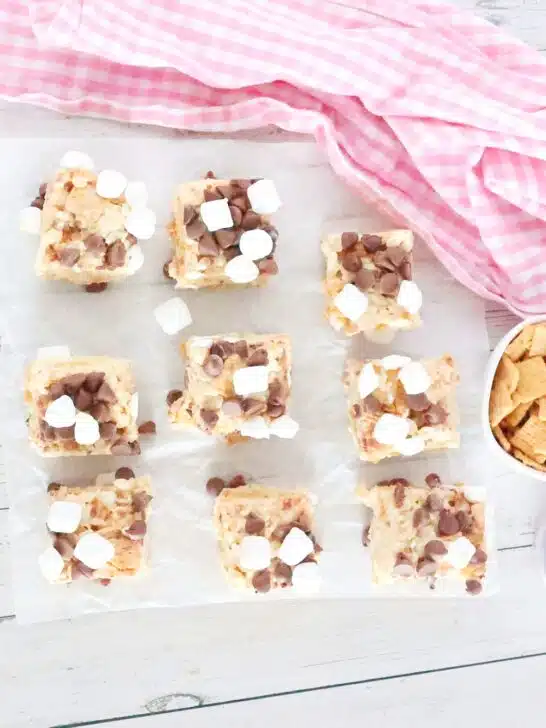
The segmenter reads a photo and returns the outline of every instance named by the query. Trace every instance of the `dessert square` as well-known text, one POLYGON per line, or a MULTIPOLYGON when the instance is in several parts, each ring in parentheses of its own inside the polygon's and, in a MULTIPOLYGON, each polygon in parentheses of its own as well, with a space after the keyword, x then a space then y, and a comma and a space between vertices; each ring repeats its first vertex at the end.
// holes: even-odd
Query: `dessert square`
POLYGON ((63 456, 97 454, 131 455, 140 453, 138 430, 136 421, 138 414, 138 399, 131 367, 128 361, 101 356, 93 357, 46 357, 35 361, 27 368, 25 380, 25 401, 28 406, 28 429, 30 441, 43 456, 63 456))
POLYGON ((66 583, 82 577, 90 579, 110 580, 119 576, 133 576, 142 572, 146 566, 146 535, 152 497, 149 476, 136 477, 130 468, 124 467, 113 473, 99 475, 93 485, 74 486, 52 483, 48 489, 50 502, 47 518, 47 527, 53 543, 39 556, 39 564, 45 578, 52 583, 66 583))
POLYGON ((305 491, 279 490, 255 484, 223 488, 215 500, 214 517, 222 565, 228 580, 235 587, 265 593, 275 589, 291 587, 299 591, 316 591, 320 585, 320 576, 317 562, 321 549, 314 536, 313 509, 310 497, 305 491))
POLYGON ((397 331, 414 329, 421 325, 420 310, 422 303, 422 292, 413 280, 413 235, 411 231, 401 229, 372 234, 349 232, 327 235, 322 240, 322 248, 326 262, 325 287, 327 301, 326 316, 333 328, 350 336, 360 332, 373 339, 387 338, 397 331))
POLYGON ((37 224, 40 240, 35 267, 36 274, 45 279, 66 281, 90 287, 91 291, 103 290, 108 283, 125 278, 135 273, 143 264, 143 252, 136 239, 149 239, 155 232, 155 214, 146 207, 147 192, 143 182, 129 182, 122 173, 115 170, 104 170, 98 173, 92 171, 92 161, 85 155, 67 152, 52 180, 41 186, 37 197, 22 217, 23 228, 28 230, 28 210, 34 210, 33 224, 37 224))
POLYGON ((408 356, 390 355, 383 358, 364 362, 348 360, 344 380, 348 398, 349 428, 362 460, 375 463, 392 456, 411 456, 423 451, 458 447, 461 441, 458 431, 458 412, 455 391, 459 378, 452 356, 446 355, 438 359, 412 361, 408 356))
POLYGON ((166 275, 176 281, 176 287, 194 289, 207 287, 261 285, 278 272, 275 254, 278 231, 271 223, 270 215, 280 207, 280 201, 272 180, 228 179, 208 178, 180 185, 176 192, 173 209, 173 218, 169 228, 173 249, 173 258, 165 267, 166 275))
POLYGON ((471 489, 466 489, 460 484, 451 486, 443 485, 436 474, 428 474, 425 484, 415 485, 402 478, 381 482, 369 490, 364 488, 359 493, 373 514, 370 526, 365 532, 364 541, 371 551, 373 582, 378 585, 406 582, 426 581, 433 589, 439 580, 452 579, 464 586, 467 593, 475 595, 482 591, 488 557, 486 541, 485 503, 475 497, 471 489))
POLYGON ((284 438, 294 438, 299 426, 288 414, 291 388, 291 346, 289 338, 284 335, 233 334, 209 337, 192 337, 181 347, 186 359, 185 391, 173 390, 167 398, 171 423, 189 427, 196 427, 204 432, 225 438, 233 443, 250 438, 266 439, 273 435, 284 438))

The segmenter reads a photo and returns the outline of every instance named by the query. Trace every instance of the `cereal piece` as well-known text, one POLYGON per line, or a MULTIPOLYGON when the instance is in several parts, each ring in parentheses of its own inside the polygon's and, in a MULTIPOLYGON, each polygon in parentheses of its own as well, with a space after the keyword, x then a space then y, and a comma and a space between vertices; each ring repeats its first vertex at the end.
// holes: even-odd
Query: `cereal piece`
POLYGON ((531 467, 536 470, 546 472, 546 465, 543 464, 543 462, 538 462, 516 448, 513 448, 512 454, 519 460, 523 463, 531 467))
POLYGON ((529 350, 530 348, 533 336, 533 326, 526 326, 515 338, 508 346, 505 351, 505 355, 514 362, 520 361, 529 350))
POLYGON ((540 420, 545 421, 546 421, 546 396, 540 398, 535 401, 536 405, 538 405, 538 410, 537 415, 540 420))
POLYGON ((531 415, 524 425, 515 431, 513 435, 508 438, 512 446, 537 461, 542 462, 546 461, 546 424, 535 415, 531 415))
POLYGON ((528 359, 537 356, 546 356, 546 323, 534 325, 531 345, 528 354, 528 359))
POLYGON ((503 419, 515 409, 516 404, 513 400, 512 395, 515 390, 518 383, 519 371, 514 374, 514 370, 515 366, 507 357, 503 356, 500 361, 495 375, 490 395, 489 410, 489 418, 492 427, 496 427, 503 419), (510 365, 506 364, 510 361, 510 365))
POLYGON ((511 444, 504 433, 500 426, 492 428, 493 433, 498 442, 502 446, 505 451, 510 452, 511 448, 511 444))
POLYGON ((228 580, 236 587, 263 593, 273 589, 291 587, 293 575, 300 591, 309 591, 318 587, 319 576, 316 570, 306 574, 304 569, 296 576, 296 571, 300 565, 316 564, 321 550, 313 532, 313 510, 310 497, 305 491, 285 491, 254 484, 233 488, 221 488, 215 500, 214 521, 218 539, 222 564, 228 580))
POLYGON ((513 400, 516 405, 538 399, 546 394, 546 364, 542 357, 535 357, 518 362, 516 365, 519 373, 519 380, 516 388, 513 394, 513 400))
MULTIPOLYGON (((503 419, 501 424, 505 426, 513 429, 517 427, 523 420, 532 406, 533 402, 527 402, 519 405, 510 413, 503 419)), ((544 419, 540 417, 540 411, 539 414, 539 418, 544 419)), ((546 398, 544 398, 545 403, 546 402, 546 398)))

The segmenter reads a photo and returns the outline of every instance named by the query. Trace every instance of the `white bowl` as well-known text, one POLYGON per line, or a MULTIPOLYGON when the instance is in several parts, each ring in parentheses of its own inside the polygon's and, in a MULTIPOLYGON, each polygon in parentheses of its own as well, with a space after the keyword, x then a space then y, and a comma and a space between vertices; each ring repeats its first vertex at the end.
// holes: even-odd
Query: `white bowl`
POLYGON ((539 471, 525 464, 506 452, 494 437, 489 421, 489 402, 494 376, 500 360, 508 345, 526 325, 546 322, 546 316, 533 316, 525 319, 509 331, 497 345, 490 356, 486 369, 484 398, 482 405, 482 425, 485 438, 488 444, 504 462, 506 466, 521 474, 546 482, 546 472, 539 471))

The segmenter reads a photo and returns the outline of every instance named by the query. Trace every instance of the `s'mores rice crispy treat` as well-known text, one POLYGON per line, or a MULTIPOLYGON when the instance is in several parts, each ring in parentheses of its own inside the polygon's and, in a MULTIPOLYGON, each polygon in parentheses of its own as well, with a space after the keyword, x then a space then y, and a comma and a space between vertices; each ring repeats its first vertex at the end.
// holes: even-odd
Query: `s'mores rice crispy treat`
POLYGON ((364 362, 349 359, 344 377, 344 382, 348 396, 349 429, 352 434, 362 460, 375 463, 392 456, 411 456, 426 450, 435 450, 459 447, 460 439, 458 432, 458 411, 455 394, 459 378, 453 359, 448 354, 438 359, 413 361, 407 356, 390 355, 383 358, 364 362))
POLYGON ((176 287, 188 289, 208 288, 212 287, 261 285, 278 272, 275 254, 278 232, 271 222, 270 215, 278 210, 281 203, 274 183, 267 179, 218 179, 210 178, 182 184, 177 189, 173 207, 173 218, 169 228, 173 249, 173 258, 165 267, 165 274, 176 281, 176 287))
POLYGON ((310 496, 304 491, 279 490, 254 484, 237 487, 225 487, 215 499, 214 518, 222 565, 228 580, 235 587, 262 593, 281 588, 292 588, 297 591, 310 592, 319 590, 320 584, 318 560, 321 549, 314 535, 313 510, 310 496))
POLYGON ((121 467, 114 473, 99 475, 93 485, 68 486, 57 483, 50 484, 48 491, 50 502, 47 517, 47 529, 53 543, 39 556, 39 565, 45 578, 52 583, 65 583, 80 578, 104 580, 105 585, 111 579, 120 576, 134 576, 141 573, 146 567, 146 535, 152 497, 150 480, 147 476, 137 477, 128 467, 121 467))
POLYGON ((60 167, 51 180, 41 185, 38 195, 28 208, 21 212, 21 229, 41 235, 35 266, 36 274, 45 279, 66 281, 85 286, 92 292, 104 290, 109 282, 115 282, 134 274, 143 265, 144 257, 138 241, 151 238, 155 230, 155 214, 147 206, 147 191, 143 182, 129 182, 121 172, 110 169, 94 172, 92 160, 83 152, 67 152, 61 160, 60 167))
POLYGON ((184 391, 172 390, 167 397, 170 419, 173 424, 200 429, 206 433, 225 438, 230 444, 251 438, 266 439, 273 435, 283 438, 293 438, 298 430, 298 424, 288 415, 291 389, 291 343, 286 335, 248 334, 190 338, 181 348, 186 364, 184 391))
POLYGON ((373 234, 361 234, 354 231, 328 235, 322 238, 322 248, 326 261, 325 288, 327 300, 326 316, 333 328, 350 336, 362 332, 368 337, 374 339, 389 338, 397 331, 414 329, 421 325, 420 311, 422 304, 422 292, 413 280, 413 235, 411 231, 402 229, 373 234))
POLYGON ((486 539, 485 504, 474 491, 461 485, 443 485, 436 474, 429 474, 424 484, 415 485, 402 478, 381 482, 371 489, 362 488, 358 493, 373 512, 371 523, 365 530, 364 541, 371 553, 373 584, 380 585, 425 581, 434 589, 439 580, 448 579, 473 596, 482 591, 489 553, 486 539))
POLYGON ((39 358, 28 367, 25 380, 25 401, 28 406, 28 429, 30 441, 43 456, 63 456, 96 454, 131 455, 140 453, 139 437, 137 425, 138 401, 131 365, 128 361, 99 356, 93 357, 53 357, 39 358))

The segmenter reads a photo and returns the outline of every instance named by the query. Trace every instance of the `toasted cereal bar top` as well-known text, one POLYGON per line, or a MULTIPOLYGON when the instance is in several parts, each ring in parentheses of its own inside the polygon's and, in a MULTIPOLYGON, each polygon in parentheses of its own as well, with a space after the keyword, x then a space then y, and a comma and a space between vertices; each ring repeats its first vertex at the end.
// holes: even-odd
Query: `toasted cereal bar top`
POLYGON ((484 503, 474 498, 471 490, 460 486, 444 486, 436 474, 429 474, 424 485, 416 486, 401 478, 381 482, 369 490, 364 488, 358 492, 373 512, 371 523, 365 535, 365 542, 370 547, 374 584, 387 584, 408 580, 427 580, 432 589, 441 578, 454 578, 464 583, 467 593, 475 595, 481 592, 488 556, 486 544, 484 503))

